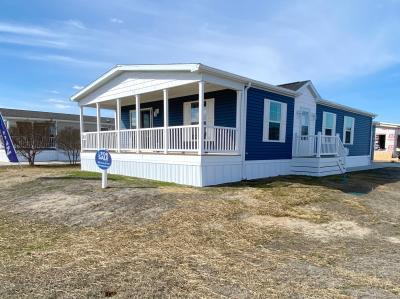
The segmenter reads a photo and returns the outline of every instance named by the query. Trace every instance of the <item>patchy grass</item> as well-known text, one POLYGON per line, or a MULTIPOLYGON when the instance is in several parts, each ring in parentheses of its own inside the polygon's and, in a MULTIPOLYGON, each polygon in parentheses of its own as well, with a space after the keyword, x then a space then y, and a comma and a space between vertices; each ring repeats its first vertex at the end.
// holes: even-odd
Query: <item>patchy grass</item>
POLYGON ((185 297, 233 297, 237 298, 258 297, 266 298, 301 297, 311 298, 394 297, 399 296, 400 236, 400 170, 392 169, 349 174, 346 178, 339 176, 321 178, 287 177, 238 183, 202 189, 110 175, 110 188, 101 190, 98 173, 79 172, 76 168, 48 167, 34 167, 21 170, 0 168, 0 297, 185 297))

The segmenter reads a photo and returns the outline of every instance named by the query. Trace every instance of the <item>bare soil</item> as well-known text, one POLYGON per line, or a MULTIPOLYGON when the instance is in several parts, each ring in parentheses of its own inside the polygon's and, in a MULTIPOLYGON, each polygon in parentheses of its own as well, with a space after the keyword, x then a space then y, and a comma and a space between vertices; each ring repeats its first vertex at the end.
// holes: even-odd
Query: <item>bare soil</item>
POLYGON ((84 173, 70 167, 43 167, 0 168, 0 298, 87 298, 176 297, 193 298, 204 297, 223 298, 227 297, 242 298, 400 298, 400 168, 391 168, 323 178, 287 177, 245 182, 201 189, 130 178, 111 176, 109 189, 101 190, 98 174, 84 173))

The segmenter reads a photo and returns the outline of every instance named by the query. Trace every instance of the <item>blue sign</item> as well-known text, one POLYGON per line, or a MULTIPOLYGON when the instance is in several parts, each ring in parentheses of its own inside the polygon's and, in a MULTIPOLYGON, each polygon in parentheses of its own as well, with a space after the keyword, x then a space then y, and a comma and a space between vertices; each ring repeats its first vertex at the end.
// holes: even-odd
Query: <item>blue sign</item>
POLYGON ((6 154, 10 162, 19 163, 18 158, 13 144, 9 133, 5 124, 2 116, 0 112, 0 131, 2 138, 2 139, 6 154))
POLYGON ((98 167, 103 170, 107 170, 111 165, 112 163, 112 159, 110 154, 107 150, 103 149, 96 151, 95 161, 98 167))

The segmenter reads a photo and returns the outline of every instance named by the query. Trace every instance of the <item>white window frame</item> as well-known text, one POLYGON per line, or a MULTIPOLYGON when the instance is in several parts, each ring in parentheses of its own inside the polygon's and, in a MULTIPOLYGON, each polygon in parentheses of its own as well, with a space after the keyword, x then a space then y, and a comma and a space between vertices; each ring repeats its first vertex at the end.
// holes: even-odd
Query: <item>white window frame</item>
POLYGON ((353 117, 348 116, 344 116, 343 125, 343 144, 349 145, 353 145, 354 143, 354 134, 355 122, 355 118, 353 117), (351 132, 350 143, 346 143, 346 134, 345 136, 346 130, 346 119, 352 119, 352 125, 351 132))
MULTIPOLYGON (((207 117, 207 119, 203 120, 206 122, 205 126, 214 126, 215 118, 215 99, 213 98, 209 98, 204 100, 205 105, 205 109, 204 110, 208 108, 208 109, 212 110, 212 113, 206 113, 207 117)), ((184 107, 183 108, 183 119, 184 125, 191 125, 191 104, 200 102, 198 100, 194 100, 192 101, 187 101, 183 103, 184 107)))
POLYGON ((287 103, 272 100, 265 98, 264 101, 264 107, 263 128, 263 137, 262 141, 265 142, 269 142, 286 143, 286 137, 287 115, 287 103), (281 105, 281 114, 280 125, 279 140, 270 140, 269 137, 269 133, 270 111, 270 103, 276 103, 281 105))
POLYGON ((337 115, 335 113, 329 112, 324 111, 323 113, 322 126, 322 135, 325 135, 325 130, 328 128, 325 125, 326 121, 325 121, 328 114, 334 115, 332 116, 334 117, 333 122, 332 135, 330 136, 335 136, 336 134, 336 121, 337 115))
MULTIPOLYGON (((154 117, 153 112, 153 108, 151 107, 147 108, 141 108, 140 110, 141 112, 146 111, 150 111, 150 128, 153 128, 153 119, 154 117)), ((131 122, 132 118, 132 114, 135 113, 136 115, 136 109, 132 109, 130 110, 129 111, 129 125, 130 129, 134 129, 131 122)), ((136 129, 138 129, 137 127, 136 129)))

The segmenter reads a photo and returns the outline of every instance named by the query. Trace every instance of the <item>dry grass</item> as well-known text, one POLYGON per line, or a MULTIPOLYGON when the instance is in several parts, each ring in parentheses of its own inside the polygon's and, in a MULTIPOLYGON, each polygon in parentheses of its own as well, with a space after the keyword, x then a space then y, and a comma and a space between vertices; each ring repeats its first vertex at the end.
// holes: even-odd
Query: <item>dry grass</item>
POLYGON ((400 173, 397 169, 355 173, 345 179, 338 177, 318 179, 287 177, 199 189, 130 178, 112 177, 109 190, 101 190, 97 175, 82 173, 70 168, 39 167, 39 168, 10 169, 0 168, 0 297, 60 297, 64 298, 133 297, 226 297, 245 298, 250 297, 271 298, 292 297, 303 298, 400 297, 400 250, 397 242, 400 238, 400 173))

